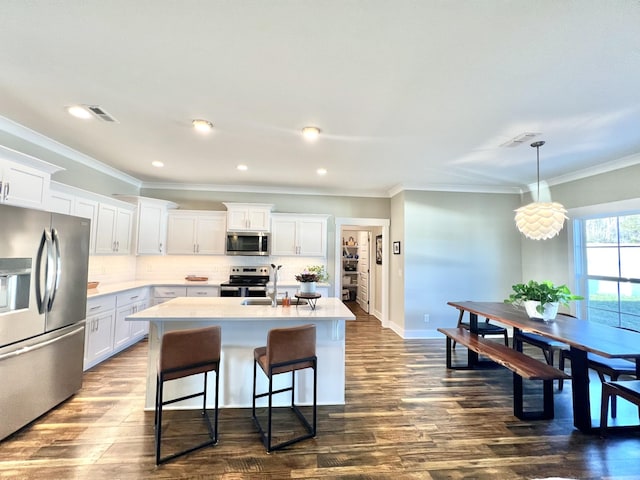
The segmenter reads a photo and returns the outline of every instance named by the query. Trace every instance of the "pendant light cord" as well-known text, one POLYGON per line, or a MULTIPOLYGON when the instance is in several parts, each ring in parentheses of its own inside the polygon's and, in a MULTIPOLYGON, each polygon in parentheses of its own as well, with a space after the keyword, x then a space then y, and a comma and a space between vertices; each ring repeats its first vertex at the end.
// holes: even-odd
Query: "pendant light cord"
POLYGON ((537 197, 536 202, 540 202, 540 180, 539 153, 539 148, 545 144, 545 141, 538 141, 531 144, 531 147, 535 147, 537 152, 537 197))

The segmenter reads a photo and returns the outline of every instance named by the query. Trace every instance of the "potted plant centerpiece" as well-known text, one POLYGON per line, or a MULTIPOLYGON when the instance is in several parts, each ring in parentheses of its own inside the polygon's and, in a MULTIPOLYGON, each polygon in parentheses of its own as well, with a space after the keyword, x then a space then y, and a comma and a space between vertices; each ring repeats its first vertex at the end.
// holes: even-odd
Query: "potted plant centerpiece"
POLYGON ((541 318, 546 321, 555 319, 560 304, 568 307, 570 301, 581 300, 584 298, 577 295, 573 295, 566 285, 557 286, 548 280, 540 282, 530 280, 527 284, 520 283, 512 286, 513 291, 504 302, 518 306, 523 305, 530 318, 541 318))
POLYGON ((296 280, 300 283, 300 293, 315 293, 317 284, 319 282, 326 282, 328 279, 328 275, 324 266, 325 265, 312 265, 306 267, 304 271, 295 275, 296 280))

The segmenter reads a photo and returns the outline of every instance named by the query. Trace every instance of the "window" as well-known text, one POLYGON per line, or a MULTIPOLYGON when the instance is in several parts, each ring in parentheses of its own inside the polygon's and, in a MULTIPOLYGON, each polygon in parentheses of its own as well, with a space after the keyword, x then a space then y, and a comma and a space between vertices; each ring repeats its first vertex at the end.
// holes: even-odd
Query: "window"
POLYGON ((627 215, 611 216, 595 218, 586 218, 576 221, 576 252, 578 260, 576 271, 579 286, 581 284, 586 303, 586 313, 589 320, 613 326, 640 330, 640 213, 627 215))

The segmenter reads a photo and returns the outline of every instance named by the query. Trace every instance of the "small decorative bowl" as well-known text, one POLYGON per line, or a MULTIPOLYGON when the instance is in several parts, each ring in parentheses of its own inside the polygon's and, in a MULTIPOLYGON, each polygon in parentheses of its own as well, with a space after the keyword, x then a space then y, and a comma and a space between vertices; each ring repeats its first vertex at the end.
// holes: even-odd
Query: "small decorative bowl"
POLYGON ((87 284, 87 288, 89 289, 93 289, 97 288, 100 282, 88 282, 87 284))

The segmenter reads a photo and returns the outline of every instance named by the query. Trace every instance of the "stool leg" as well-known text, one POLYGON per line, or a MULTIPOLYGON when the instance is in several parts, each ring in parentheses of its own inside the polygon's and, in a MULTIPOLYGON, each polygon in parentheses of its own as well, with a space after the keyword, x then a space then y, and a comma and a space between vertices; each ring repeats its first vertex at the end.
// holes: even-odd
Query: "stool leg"
POLYGON ((294 369, 291 373, 292 377, 291 382, 292 387, 291 388, 291 402, 292 408, 295 404, 295 371, 294 369))
POLYGON ((216 374, 215 397, 215 412, 214 421, 215 429, 214 427, 215 437, 214 439, 217 444, 218 439, 218 424, 219 404, 218 400, 219 394, 219 370, 216 370, 216 374))
POLYGON ((202 415, 206 415, 206 410, 207 390, 207 373, 209 372, 204 372, 204 385, 203 398, 203 402, 202 415))
POLYGON ((252 416, 255 420, 256 416, 256 381, 257 365, 257 361, 254 360, 253 373, 253 389, 252 410, 252 416))
POLYGON ((268 452, 271 452, 272 440, 272 406, 273 384, 273 374, 270 367, 269 383, 268 400, 268 415, 267 438, 267 443, 266 447, 268 452))
POLYGON ((160 464, 161 452, 162 428, 162 414, 163 384, 163 380, 160 375, 157 379, 157 386, 156 409, 156 430, 155 434, 156 446, 156 465, 160 464))

